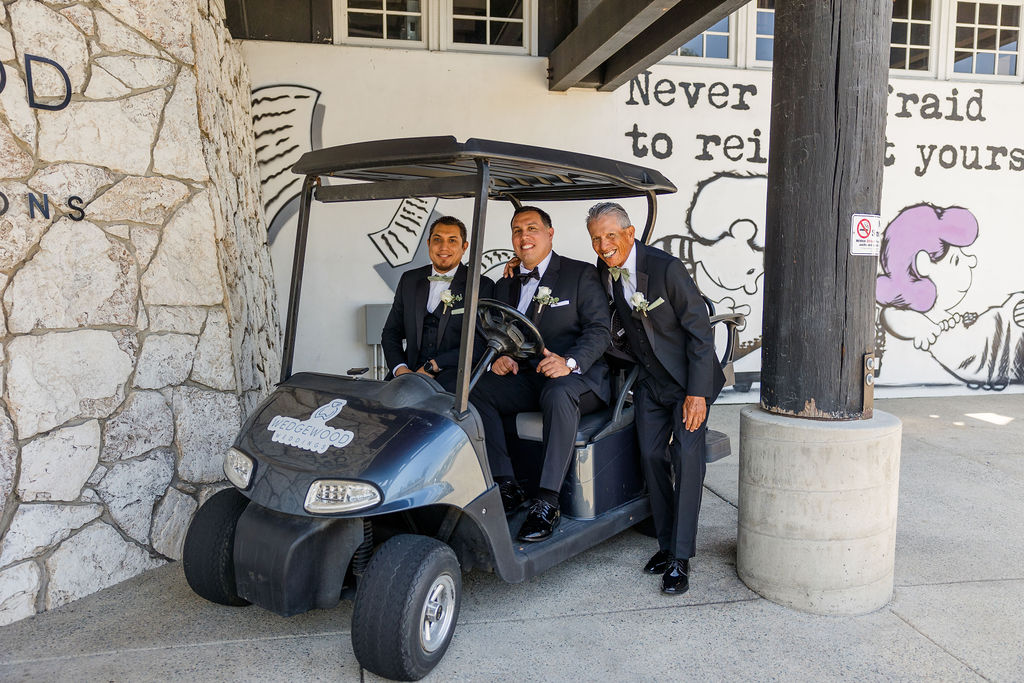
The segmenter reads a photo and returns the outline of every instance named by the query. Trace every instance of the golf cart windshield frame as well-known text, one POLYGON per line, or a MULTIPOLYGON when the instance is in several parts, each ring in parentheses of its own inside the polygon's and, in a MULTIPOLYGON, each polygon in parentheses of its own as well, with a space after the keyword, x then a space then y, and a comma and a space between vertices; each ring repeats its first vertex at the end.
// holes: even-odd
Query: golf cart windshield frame
MULTIPOLYGON (((658 171, 619 161, 571 152, 479 139, 470 139, 463 143, 450 136, 386 140, 351 144, 307 152, 293 165, 292 172, 305 176, 301 195, 283 350, 281 382, 292 376, 294 346, 312 199, 326 203, 424 197, 475 198, 463 320, 475 321, 482 260, 487 201, 493 199, 510 201, 517 207, 533 201, 606 200, 639 197, 647 198, 648 215, 641 241, 648 244, 656 217, 656 195, 676 192, 675 186, 658 171), (325 185, 323 178, 343 179, 345 184, 325 185)), ((468 406, 475 324, 463 325, 454 409, 459 416, 467 412, 468 406)))

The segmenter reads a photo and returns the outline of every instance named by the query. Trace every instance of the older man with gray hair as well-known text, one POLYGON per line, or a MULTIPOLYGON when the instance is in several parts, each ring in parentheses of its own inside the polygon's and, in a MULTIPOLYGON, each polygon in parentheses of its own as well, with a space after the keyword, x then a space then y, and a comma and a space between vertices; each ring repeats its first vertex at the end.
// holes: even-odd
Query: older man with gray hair
POLYGON ((643 245, 635 239, 635 229, 622 205, 604 201, 591 207, 587 217, 587 227, 598 261, 599 278, 610 294, 631 354, 641 369, 634 395, 635 419, 643 470, 648 486, 659 548, 643 568, 646 573, 662 574, 662 591, 667 594, 685 594, 689 585, 689 559, 695 555, 697 526, 705 471, 705 443, 708 409, 724 385, 724 376, 715 353, 714 338, 704 300, 681 262, 663 251, 643 245))

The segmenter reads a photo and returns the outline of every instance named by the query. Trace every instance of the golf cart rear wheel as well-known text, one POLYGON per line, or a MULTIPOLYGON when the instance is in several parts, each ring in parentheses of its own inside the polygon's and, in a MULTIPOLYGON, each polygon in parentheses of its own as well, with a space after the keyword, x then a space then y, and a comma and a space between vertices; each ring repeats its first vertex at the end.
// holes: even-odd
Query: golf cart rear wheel
POLYGON ((455 629, 461 601, 461 569, 455 554, 449 546, 433 538, 415 535, 398 535, 385 542, 374 554, 357 588, 352 621, 352 638, 354 653, 361 666, 378 675, 397 680, 418 680, 430 672, 445 654, 455 629))
POLYGON ((229 488, 216 493, 202 505, 192 520, 185 539, 182 558, 184 574, 189 585, 196 594, 214 603, 233 606, 244 606, 250 603, 237 595, 233 556, 235 531, 238 520, 249 501, 237 489, 229 488))

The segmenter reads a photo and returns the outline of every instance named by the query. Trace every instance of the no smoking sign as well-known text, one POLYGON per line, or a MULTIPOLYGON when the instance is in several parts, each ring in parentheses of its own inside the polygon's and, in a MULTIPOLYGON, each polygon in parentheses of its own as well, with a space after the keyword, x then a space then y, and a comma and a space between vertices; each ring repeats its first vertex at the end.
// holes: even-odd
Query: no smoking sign
POLYGON ((852 214, 851 223, 850 254, 855 255, 865 255, 876 256, 880 253, 881 231, 881 221, 880 216, 867 214, 852 214))

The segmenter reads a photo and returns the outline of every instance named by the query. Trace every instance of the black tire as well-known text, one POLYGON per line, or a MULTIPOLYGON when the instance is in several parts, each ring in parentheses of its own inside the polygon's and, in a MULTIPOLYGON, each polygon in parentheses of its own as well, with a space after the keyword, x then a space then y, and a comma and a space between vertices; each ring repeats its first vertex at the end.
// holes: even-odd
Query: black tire
POLYGON ((185 539, 182 558, 184 574, 189 585, 196 594, 214 603, 233 606, 244 606, 250 603, 237 595, 233 556, 235 531, 238 520, 249 501, 237 489, 229 488, 216 493, 201 506, 193 518, 185 539))
POLYGON ((355 655, 362 667, 378 675, 397 680, 419 680, 431 671, 444 655, 449 645, 456 626, 461 600, 461 569, 456 555, 449 546, 433 538, 415 535, 398 535, 383 543, 375 553, 358 585, 352 620, 352 642, 355 655), (447 604, 438 618, 431 622, 438 630, 434 642, 425 644, 420 632, 426 630, 428 600, 438 589, 442 591, 434 595, 440 601, 430 601, 430 605, 447 604))

